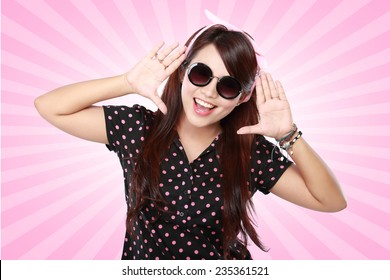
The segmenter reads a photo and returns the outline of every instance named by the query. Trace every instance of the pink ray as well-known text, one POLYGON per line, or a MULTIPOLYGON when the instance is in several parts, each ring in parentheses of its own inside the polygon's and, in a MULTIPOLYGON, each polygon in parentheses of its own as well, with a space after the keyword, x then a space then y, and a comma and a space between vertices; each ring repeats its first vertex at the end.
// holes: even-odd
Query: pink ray
MULTIPOLYGON (((105 170, 107 170, 107 163, 103 162, 92 166, 83 168, 63 175, 52 179, 41 183, 35 184, 30 187, 17 192, 2 196, 2 211, 4 212, 9 211, 9 214, 13 212, 12 208, 19 207, 23 207, 23 204, 35 199, 37 199, 42 196, 50 196, 52 192, 54 192, 66 185, 75 185, 80 178, 86 177, 92 178, 99 175, 105 170)), ((12 217, 12 221, 16 221, 13 219, 16 217, 12 217)), ((34 207, 42 207, 37 205, 34 207)))
POLYGON ((318 65, 348 51, 354 47, 362 44, 367 41, 380 35, 388 30, 385 27, 388 21, 390 13, 384 14, 385 12, 382 8, 377 6, 373 3, 368 5, 371 5, 376 9, 367 14, 366 9, 359 11, 359 13, 354 15, 354 19, 359 19, 359 21, 355 20, 350 20, 342 25, 338 28, 339 32, 334 32, 328 36, 316 42, 316 44, 305 50, 301 55, 294 58, 289 62, 280 66, 283 68, 278 72, 288 80, 303 74, 309 72, 314 65, 318 65), (364 13, 364 21, 360 16, 364 13), (287 71, 293 67, 294 71, 287 71))
POLYGON ((289 244, 285 248, 294 259, 299 254, 299 258, 308 259, 312 259, 313 257, 311 253, 305 247, 294 234, 292 234, 288 228, 279 220, 275 216, 271 211, 266 208, 262 208, 261 210, 256 210, 257 213, 261 213, 261 215, 268 217, 267 221, 267 225, 272 229, 272 234, 284 244, 289 244))
POLYGON ((73 259, 95 259, 99 252, 104 259, 115 259, 116 256, 110 257, 111 252, 114 251, 121 253, 122 248, 123 244, 122 239, 124 237, 125 229, 126 212, 125 205, 122 194, 119 199, 114 201, 117 203, 122 203, 120 208, 111 206, 111 208, 117 210, 110 214, 108 210, 108 215, 101 215, 101 217, 99 213, 99 218, 104 218, 106 223, 100 228, 96 229, 96 233, 87 240, 83 245, 78 248, 73 257, 73 259), (103 247, 106 243, 109 243, 111 248, 107 248, 102 251, 103 247), (117 235, 122 234, 113 240, 112 236, 113 234, 117 235), (101 246, 96 246, 96 244, 101 244, 101 246), (112 249, 116 247, 116 251, 112 249))
MULTIPOLYGON (((66 49, 60 49, 58 44, 54 46, 52 42, 45 40, 38 34, 34 33, 34 30, 30 31, 24 26, 14 22, 6 16, 2 15, 2 25, 7 27, 3 32, 16 40, 27 42, 31 42, 33 48, 40 50, 45 50, 45 54, 51 58, 55 60, 60 60, 60 62, 68 66, 84 73, 92 73, 93 75, 97 75, 95 71, 97 69, 102 69, 101 66, 93 68, 88 68, 94 66, 94 64, 90 62, 90 66, 88 67, 79 61, 87 62, 87 59, 80 60, 76 58, 76 53, 74 50, 71 55, 66 49)), ((84 54, 79 55, 84 57, 84 54)))
MULTIPOLYGON (((121 63, 118 56, 109 56, 107 52, 101 50, 95 42, 93 41, 98 39, 91 34, 88 37, 79 30, 83 28, 83 22, 77 22, 72 19, 78 15, 73 11, 71 6, 64 6, 59 11, 49 5, 62 4, 66 5, 66 2, 37 2, 35 3, 23 1, 23 6, 14 7, 22 14, 24 8, 28 10, 25 14, 26 18, 22 20, 28 20, 36 22, 32 26, 37 30, 44 30, 46 31, 41 33, 46 37, 53 36, 53 39, 62 40, 57 43, 62 42, 64 47, 68 45, 67 52, 72 51, 73 55, 83 59, 81 61, 86 61, 90 59, 96 64, 102 63, 103 66, 112 70, 112 71, 120 73, 121 68, 117 66, 122 64, 121 63), (44 13, 45 17, 38 17, 44 13), (72 43, 77 41, 77 44, 72 43), (37 19, 32 17, 37 17, 37 19)), ((25 22, 25 25, 28 29, 29 27, 25 22)))
POLYGON ((126 44, 127 39, 123 34, 121 37, 119 28, 114 28, 114 26, 120 26, 119 24, 115 24, 118 17, 117 9, 115 5, 104 5, 104 10, 99 10, 99 2, 95 3, 92 1, 71 1, 73 5, 78 11, 93 27, 91 28, 87 25, 86 26, 78 25, 83 34, 87 34, 96 41, 99 40, 101 47, 103 43, 111 46, 104 48, 107 52, 106 55, 116 59, 117 58, 124 62, 119 64, 124 68, 126 65, 126 61, 136 62, 138 60, 131 51, 130 44, 126 44), (100 34, 96 34, 93 38, 90 30, 93 28, 100 34))
MULTIPOLYGON (((366 96, 373 92, 386 91, 390 89, 389 82, 390 84, 390 78, 388 77, 371 80, 365 83, 360 83, 350 87, 333 91, 329 91, 324 94, 312 95, 311 98, 303 99, 297 96, 305 93, 305 91, 293 90, 290 98, 297 100, 294 106, 298 108, 302 106, 311 106, 315 104, 322 104, 328 102, 343 100, 353 99, 359 96, 366 96)), ((312 88, 309 92, 313 92, 316 88, 312 88)), ((368 96, 366 100, 371 100, 368 96)))
MULTIPOLYGON (((173 27, 170 20, 172 17, 170 10, 170 6, 169 2, 165 0, 160 0, 162 1, 153 1, 151 2, 158 24, 160 27, 161 34, 163 39, 167 42, 173 42, 177 41, 174 34, 173 33, 173 27)), ((174 3, 171 4, 174 5, 174 3)))
POLYGON ((273 30, 261 44, 262 49, 267 52, 275 47, 274 45, 278 42, 282 42, 284 49, 278 53, 283 53, 286 47, 295 42, 297 38, 300 38, 303 33, 320 19, 325 16, 329 9, 333 8, 337 5, 334 2, 330 3, 326 1, 325 2, 307 1, 302 6, 302 2, 296 1, 295 0, 286 12, 279 20, 273 30))
POLYGON ((63 151, 75 149, 76 150, 81 149, 85 152, 89 152, 93 150, 96 151, 96 147, 90 143, 85 141, 77 141, 69 143, 63 143, 59 149, 58 144, 46 144, 30 146, 27 145, 23 147, 8 147, 2 149, 2 158, 4 159, 24 156, 35 155, 39 155, 40 153, 55 152, 59 150, 64 150, 63 151))
MULTIPOLYGON (((2 188, 2 194, 3 196, 12 194, 20 191, 25 190, 35 185, 43 183, 62 176, 66 176, 67 174, 71 173, 75 170, 82 169, 91 164, 91 162, 99 162, 105 158, 103 157, 94 156, 89 155, 83 158, 83 156, 79 156, 76 161, 70 161, 68 158, 69 164, 62 164, 60 160, 55 161, 57 167, 53 167, 49 165, 46 165, 46 169, 37 169, 33 171, 29 171, 28 168, 18 168, 19 170, 23 170, 29 173, 27 174, 29 175, 21 173, 21 176, 13 178, 9 178, 5 176, 5 173, 14 174, 13 170, 8 171, 3 173, 2 188)), ((108 164, 113 162, 117 162, 113 158, 112 161, 105 162, 108 164)), ((44 164, 39 164, 42 166, 44 164)))
POLYGON ((322 151, 326 151, 330 152, 334 154, 343 153, 355 155, 360 156, 372 157, 380 159, 390 160, 390 148, 380 148, 368 146, 357 145, 351 144, 353 145, 346 145, 339 143, 330 143, 315 141, 315 147, 322 151))
POLYGON ((339 170, 345 172, 346 172, 352 175, 355 175, 372 180, 376 182, 388 183, 389 173, 389 172, 372 169, 371 167, 359 166, 352 163, 348 163, 336 161, 330 161, 328 160, 329 165, 331 165, 335 170, 339 170))
MULTIPOLYGON (((289 215, 296 218, 297 225, 305 227, 319 240, 331 250, 332 254, 341 259, 348 259, 353 256, 359 259, 367 259, 366 255, 355 248, 353 242, 346 240, 339 236, 339 232, 335 226, 330 223, 325 225, 322 221, 323 217, 328 217, 329 221, 334 219, 333 215, 326 213, 311 212, 313 210, 306 210, 292 205, 288 205, 283 201, 277 198, 274 202, 285 204, 287 208, 286 210, 289 215)), ((319 253, 316 253, 318 244, 308 248, 309 252, 320 257, 319 253)), ((299 237, 299 231, 296 231, 296 232, 299 237)), ((305 239, 300 241, 305 243, 305 239)), ((285 243, 287 247, 289 243, 285 243)), ((300 259, 304 259, 301 256, 300 259)))
MULTIPOLYGON (((67 223, 61 226, 44 240, 32 248, 20 257, 23 259, 32 259, 36 258, 44 253, 50 259, 77 259, 75 256, 84 245, 91 238, 93 239, 98 232, 112 216, 120 211, 123 213, 124 209, 116 206, 123 201, 123 197, 118 195, 116 192, 110 192, 87 205, 71 219, 67 221, 67 223)), ((124 222, 123 215, 118 215, 115 224, 117 225, 124 222)), ((102 241, 102 239, 95 243, 95 247, 99 247, 102 241)), ((103 234, 105 235, 110 234, 113 228, 108 228, 108 231, 103 234)), ((122 244, 117 244, 120 249, 122 244)))
MULTIPOLYGON (((43 229, 46 227, 51 229, 49 230, 58 230, 52 226, 57 226, 65 220, 75 216, 84 211, 87 205, 91 205, 100 199, 103 200, 105 196, 113 196, 118 194, 115 191, 107 193, 107 186, 114 182, 113 180, 113 176, 106 176, 99 181, 88 184, 84 184, 84 187, 65 195, 61 198, 48 204, 25 216, 20 218, 13 223, 7 226, 3 224, 2 233, 2 246, 9 248, 13 247, 18 241, 29 235, 29 232, 35 231, 39 228, 43 229)), ((89 178, 83 177, 79 182, 84 182, 89 178)), ((35 236, 36 241, 42 239, 37 236, 35 236)))
MULTIPOLYGON (((368 70, 385 65, 390 65, 390 43, 388 43, 388 49, 385 49, 387 44, 383 44, 377 41, 369 44, 369 45, 365 47, 369 47, 374 44, 382 46, 375 49, 371 48, 369 53, 367 50, 357 50, 354 55, 351 55, 351 59, 341 58, 332 60, 328 63, 320 65, 316 68, 311 69, 311 75, 309 80, 307 75, 297 78, 290 82, 287 78, 282 80, 288 83, 294 83, 296 91, 307 91, 315 88, 319 88, 324 85, 337 81, 343 78, 355 75, 361 72, 370 71, 368 70), (330 69, 330 63, 338 64, 333 67, 330 69)), ((352 49, 349 53, 353 53, 352 49)), ((390 36, 390 31, 388 33, 390 36)), ((381 41, 383 38, 380 38, 381 41)))
MULTIPOLYGON (((299 37, 299 40, 295 40, 284 45, 284 46, 288 45, 288 48, 284 47, 278 54, 272 62, 273 69, 278 69, 293 57, 328 33, 343 22, 349 17, 355 13, 368 3, 369 3, 369 0, 358 0, 354 1, 354 5, 347 1, 342 1, 336 6, 327 14, 321 17, 315 17, 310 14, 306 16, 318 20, 311 25, 306 25, 307 31, 299 37)), ((322 13, 324 11, 315 11, 316 13, 318 12, 322 13)), ((326 3, 330 3, 327 0, 326 3)), ((280 44, 281 47, 284 44, 280 44)))
MULTIPOLYGON (((114 3, 121 14, 123 18, 131 32, 128 36, 132 38, 137 40, 140 46, 141 52, 137 47, 138 55, 144 55, 146 50, 153 47, 155 43, 155 39, 152 40, 149 34, 145 28, 148 25, 143 22, 143 14, 139 13, 134 5, 133 1, 121 1, 115 0, 114 3)), ((105 4, 110 2, 104 1, 105 4)))

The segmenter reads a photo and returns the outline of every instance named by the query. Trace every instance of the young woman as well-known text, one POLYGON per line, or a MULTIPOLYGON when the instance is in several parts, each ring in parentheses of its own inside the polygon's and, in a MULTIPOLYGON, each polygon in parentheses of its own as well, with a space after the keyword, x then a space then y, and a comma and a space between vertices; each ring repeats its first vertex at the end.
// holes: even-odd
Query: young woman
POLYGON ((157 46, 126 74, 61 87, 37 98, 34 104, 43 117, 61 130, 81 138, 106 144, 109 150, 115 151, 121 163, 125 180, 126 199, 128 203, 127 230, 123 250, 123 259, 252 259, 246 245, 248 237, 258 246, 265 250, 252 223, 251 216, 252 197, 258 189, 265 194, 272 193, 298 205, 320 211, 339 211, 346 207, 346 202, 337 182, 322 160, 306 142, 293 122, 289 104, 280 81, 274 82, 270 74, 260 71, 252 42, 246 33, 229 30, 221 25, 213 25, 195 33, 186 44, 188 48, 175 45, 164 48, 162 43, 157 46), (125 95, 135 93, 151 99, 160 110, 153 112, 141 106, 93 106, 98 102, 125 95), (264 136, 275 138, 291 157, 293 162, 287 159, 277 146, 266 140, 264 136), (157 88, 168 77, 161 99, 157 92, 157 88))

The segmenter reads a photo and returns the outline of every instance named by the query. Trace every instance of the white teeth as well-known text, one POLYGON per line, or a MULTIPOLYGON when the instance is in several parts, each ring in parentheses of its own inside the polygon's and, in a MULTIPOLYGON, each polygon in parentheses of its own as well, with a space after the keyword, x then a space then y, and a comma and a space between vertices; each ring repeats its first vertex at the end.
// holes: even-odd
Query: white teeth
POLYGON ((206 108, 207 108, 211 109, 215 107, 214 105, 207 103, 202 100, 195 98, 195 102, 200 105, 206 108))

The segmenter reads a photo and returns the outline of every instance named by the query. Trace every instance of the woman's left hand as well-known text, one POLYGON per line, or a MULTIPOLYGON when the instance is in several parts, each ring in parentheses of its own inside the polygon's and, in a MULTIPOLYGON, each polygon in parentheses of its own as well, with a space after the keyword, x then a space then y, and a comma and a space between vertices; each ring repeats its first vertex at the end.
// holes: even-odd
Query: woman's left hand
POLYGON ((290 132, 292 128, 293 121, 290 106, 285 94, 284 90, 280 81, 274 81, 269 73, 261 72, 260 78, 257 75, 255 82, 256 82, 257 104, 259 115, 259 123, 255 125, 240 128, 237 132, 239 134, 258 134, 272 138, 279 139, 290 132))

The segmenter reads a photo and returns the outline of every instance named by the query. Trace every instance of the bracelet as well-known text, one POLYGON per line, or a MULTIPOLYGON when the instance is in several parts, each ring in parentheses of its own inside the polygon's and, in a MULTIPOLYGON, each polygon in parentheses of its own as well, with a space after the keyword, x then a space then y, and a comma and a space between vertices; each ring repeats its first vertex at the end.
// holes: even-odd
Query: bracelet
POLYGON ((296 132, 298 129, 295 123, 293 123, 292 126, 292 130, 288 133, 279 139, 276 139, 277 142, 280 143, 290 139, 296 132))
MULTIPOLYGON (((280 144, 280 147, 285 150, 287 151, 292 148, 292 147, 295 143, 302 135, 303 134, 300 130, 297 135, 290 141, 286 141, 286 142, 280 144)), ((291 151, 290 155, 293 155, 293 151, 291 151)))

